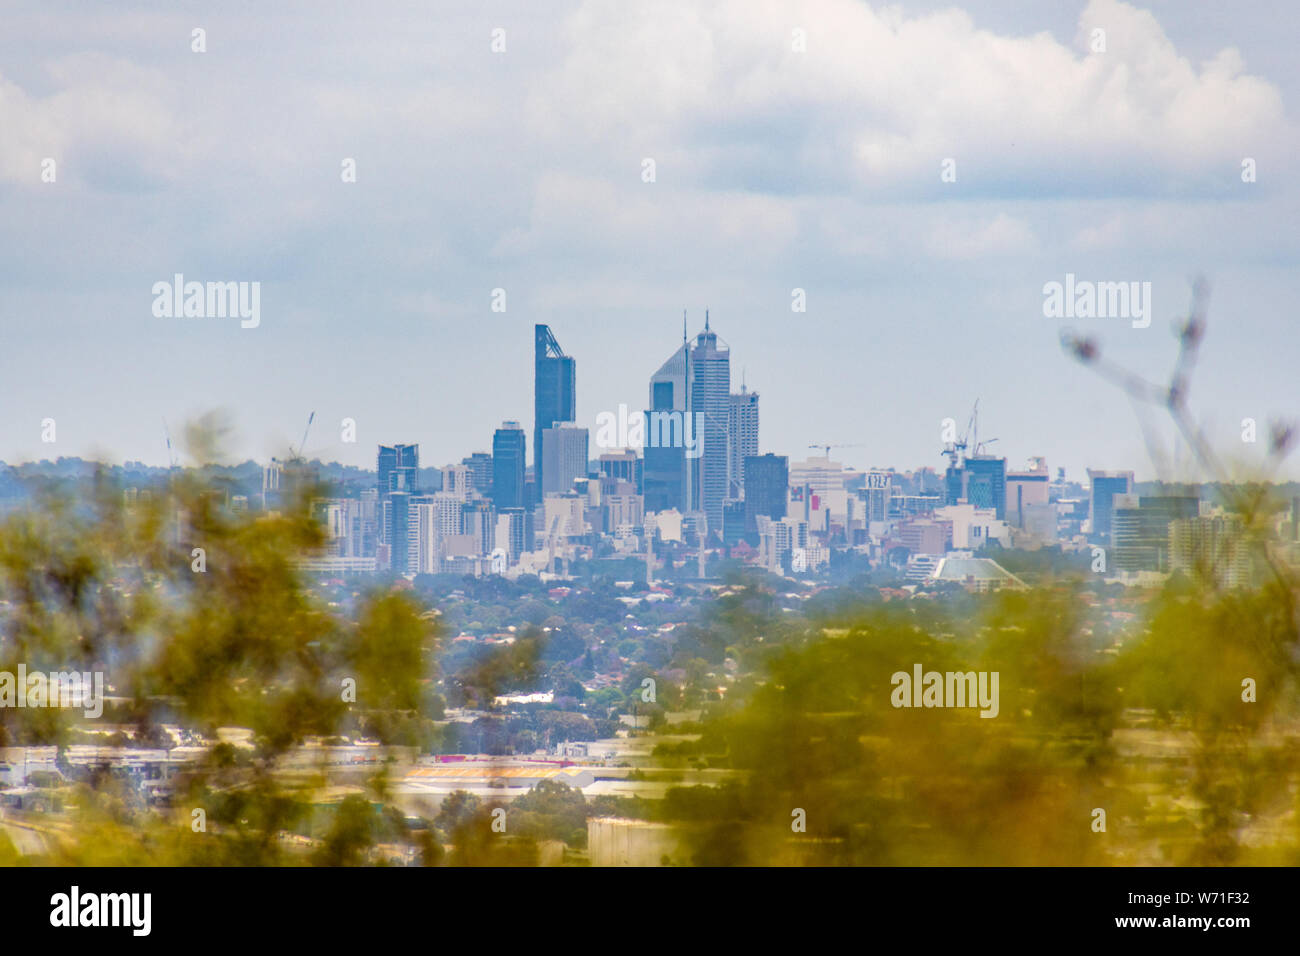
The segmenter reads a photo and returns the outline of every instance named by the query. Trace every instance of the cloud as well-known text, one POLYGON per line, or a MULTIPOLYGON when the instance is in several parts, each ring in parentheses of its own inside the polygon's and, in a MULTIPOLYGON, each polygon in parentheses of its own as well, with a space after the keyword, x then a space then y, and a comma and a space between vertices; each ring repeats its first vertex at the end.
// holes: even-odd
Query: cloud
POLYGON ((618 0, 588 0, 569 21, 565 62, 533 94, 530 113, 538 133, 588 148, 610 161, 622 151, 679 152, 680 176, 713 187, 782 193, 832 191, 888 200, 936 194, 941 160, 956 158, 961 188, 945 197, 1131 195, 1224 191, 1233 187, 1240 156, 1278 145, 1286 126, 1280 93, 1266 81, 1245 73, 1240 53, 1229 47, 1198 68, 1180 55, 1153 15, 1117 0, 1094 0, 1083 10, 1073 47, 1045 33, 1022 37, 993 34, 956 9, 910 17, 896 7, 872 7, 854 0, 811 0, 796 10, 772 0, 728 0, 704 6, 692 0, 669 0, 635 12, 618 0), (1105 29, 1105 52, 1092 52, 1092 29, 1105 29), (796 29, 806 34, 806 53, 794 52, 796 29))
POLYGON ((13 81, 0 76, 0 128, 6 131, 0 146, 0 180, 27 185, 40 185, 40 162, 47 157, 56 159, 59 181, 81 182, 106 191, 136 191, 161 187, 173 178, 175 161, 192 153, 193 136, 178 119, 167 75, 143 68, 123 59, 98 53, 80 53, 52 59, 45 68, 54 91, 42 96, 31 95, 13 81))

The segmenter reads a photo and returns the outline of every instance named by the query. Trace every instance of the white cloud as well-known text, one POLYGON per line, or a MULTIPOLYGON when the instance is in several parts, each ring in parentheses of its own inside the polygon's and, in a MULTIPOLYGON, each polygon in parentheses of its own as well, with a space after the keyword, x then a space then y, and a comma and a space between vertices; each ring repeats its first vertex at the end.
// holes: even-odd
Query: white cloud
POLYGON ((669 0, 639 11, 618 0, 588 0, 570 22, 565 62, 531 96, 531 119, 541 134, 592 150, 605 162, 628 150, 690 146, 685 157, 698 181, 747 185, 784 176, 814 192, 829 185, 886 199, 933 186, 942 157, 956 157, 967 193, 996 188, 1040 195, 1112 190, 1162 193, 1226 178, 1243 151, 1277 143, 1284 120, 1279 92, 1270 84, 1244 73, 1241 56, 1229 47, 1198 69, 1179 55, 1152 14, 1115 0, 1093 0, 1079 17, 1079 36, 1072 48, 1043 33, 1026 37, 1000 36, 980 28, 957 9, 913 17, 894 7, 875 8, 854 0, 811 0, 796 10, 773 0, 727 0, 702 6, 695 0, 669 0), (1106 29, 1106 53, 1092 53, 1087 44, 1093 24, 1106 29), (751 147, 767 151, 763 176, 752 176, 751 147), (791 30, 807 30, 807 53, 791 51, 791 30), (1116 165, 1133 171, 1117 177, 1116 165))

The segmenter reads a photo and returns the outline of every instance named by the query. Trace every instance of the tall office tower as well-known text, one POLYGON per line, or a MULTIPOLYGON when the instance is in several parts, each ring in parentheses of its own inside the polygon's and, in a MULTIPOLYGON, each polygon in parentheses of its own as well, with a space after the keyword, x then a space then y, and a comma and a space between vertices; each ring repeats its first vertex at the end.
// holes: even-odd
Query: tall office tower
POLYGON ((1049 474, 1045 458, 1037 457, 1030 460, 1030 468, 1024 471, 1008 472, 1006 477, 1007 521, 1014 527, 1025 528, 1028 515, 1033 508, 1047 505, 1049 501, 1049 474))
POLYGON ((406 491, 390 491, 385 497, 383 505, 385 540, 388 546, 389 562, 389 570, 399 574, 406 574, 412 556, 410 549, 411 517, 410 493, 406 491))
POLYGON ((1006 507, 1006 459, 987 455, 967 456, 960 466, 949 466, 945 477, 947 504, 956 504, 963 500, 980 508, 993 508, 998 519, 1005 519, 1006 507))
POLYGON ((744 465, 745 482, 744 493, 744 520, 746 533, 753 536, 758 533, 758 517, 763 516, 776 520, 786 517, 789 480, 788 458, 769 453, 761 456, 747 456, 744 465))
POLYGON ((689 462, 695 474, 692 485, 694 507, 706 514, 708 532, 722 534, 723 505, 728 489, 728 428, 730 409, 730 353, 728 347, 719 345, 718 336, 710 330, 707 309, 705 330, 698 334, 689 359, 690 386, 689 405, 693 418, 693 428, 702 426, 701 433, 693 437, 701 443, 701 453, 689 462))
POLYGON ((380 524, 381 520, 378 491, 374 488, 362 490, 360 494, 361 540, 361 548, 357 556, 370 557, 376 556, 380 533, 380 524))
POLYGON ((571 491, 575 479, 586 477, 588 468, 588 456, 589 436, 588 429, 570 422, 560 422, 541 431, 541 467, 539 471, 543 476, 542 495, 571 491))
POLYGON ((493 447, 493 469, 492 498, 498 512, 511 508, 522 508, 526 506, 524 477, 525 473, 526 439, 524 431, 517 421, 505 421, 494 434, 493 447))
POLYGON ((730 395, 730 408, 728 434, 729 460, 729 484, 728 497, 734 499, 742 496, 744 489, 744 463, 746 458, 759 455, 759 392, 749 392, 742 384, 742 392, 730 395))
POLYGON ((1182 572, 1198 583, 1212 583, 1220 587, 1235 588, 1251 585, 1254 574, 1253 558, 1241 517, 1233 515, 1211 517, 1191 517, 1176 519, 1169 524, 1169 570, 1182 572))
POLYGON ((646 416, 643 475, 643 485, 646 511, 656 512, 674 509, 683 512, 690 510, 690 471, 687 467, 686 451, 681 442, 683 421, 689 412, 688 404, 690 350, 683 325, 683 343, 651 378, 649 385, 649 405, 646 416), (675 421, 678 441, 672 442, 675 421))
POLYGON ((418 491, 419 484, 418 480, 419 456, 418 444, 378 446, 378 491, 381 498, 387 493, 398 490, 414 493, 418 491))
POLYGON ((534 538, 534 513, 531 509, 517 508, 510 508, 499 511, 495 535, 496 546, 506 551, 511 562, 515 561, 521 553, 533 550, 534 538))
POLYGON ((889 520, 893 493, 893 474, 888 472, 874 471, 867 474, 865 487, 859 490, 858 494, 864 504, 864 518, 869 533, 871 522, 882 523, 889 520))
POLYGON ((460 462, 469 468, 473 493, 485 498, 490 497, 492 486, 492 455, 485 452, 475 452, 460 462))
POLYGON ((465 464, 444 466, 441 470, 442 482, 442 491, 454 494, 462 501, 467 501, 471 496, 471 476, 469 467, 465 464))
POLYGON ((488 556, 495 547, 495 536, 496 514, 490 501, 483 499, 477 499, 462 505, 461 526, 461 533, 474 539, 474 548, 478 556, 488 556))
POLYGON ((390 500, 395 493, 407 496, 418 492, 418 444, 378 446, 377 508, 380 516, 379 527, 380 541, 388 546, 389 568, 398 573, 407 573, 410 508, 406 497, 395 504, 390 500))
POLYGON ((437 561, 437 537, 434 516, 434 500, 439 493, 429 494, 410 495, 408 506, 409 511, 408 526, 408 539, 406 560, 408 571, 415 574, 436 573, 440 570, 437 561))
POLYGON ((533 455, 536 487, 539 499, 547 486, 544 471, 542 431, 558 422, 573 422, 576 417, 576 375, 574 359, 564 354, 549 327, 539 323, 535 328, 535 409, 533 455))
POLYGON ((267 510, 269 501, 273 507, 278 501, 281 484, 282 466, 280 462, 274 459, 264 467, 262 477, 262 509, 267 510))
POLYGON ((1169 528, 1176 520, 1199 517, 1199 497, 1192 495, 1141 496, 1130 494, 1114 496, 1112 500, 1111 529, 1112 569, 1136 572, 1142 570, 1164 572, 1169 570, 1170 545, 1169 528))
POLYGON ((1088 469, 1091 488, 1089 503, 1089 519, 1092 537, 1104 540, 1110 538, 1113 528, 1113 500, 1116 495, 1131 495, 1134 491, 1134 473, 1130 471, 1111 472, 1088 469))

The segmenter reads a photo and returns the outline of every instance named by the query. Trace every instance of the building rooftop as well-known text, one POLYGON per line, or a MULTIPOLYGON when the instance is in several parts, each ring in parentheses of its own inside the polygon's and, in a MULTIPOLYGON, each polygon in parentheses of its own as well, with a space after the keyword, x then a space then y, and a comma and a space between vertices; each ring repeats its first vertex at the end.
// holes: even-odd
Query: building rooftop
POLYGON ((1027 587, 1023 581, 1000 566, 993 559, 973 557, 945 557, 939 561, 931 575, 931 579, 961 583, 974 583, 987 586, 998 586, 1016 588, 1023 588, 1027 587))

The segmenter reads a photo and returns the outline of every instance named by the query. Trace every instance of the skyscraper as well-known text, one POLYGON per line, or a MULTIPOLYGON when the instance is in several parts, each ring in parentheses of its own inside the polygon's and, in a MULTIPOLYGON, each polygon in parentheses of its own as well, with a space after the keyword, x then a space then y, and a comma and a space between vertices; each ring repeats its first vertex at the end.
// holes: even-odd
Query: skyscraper
POLYGON ((744 464, 745 483, 744 494, 744 521, 746 534, 757 536, 759 515, 772 519, 780 519, 786 517, 789 479, 788 457, 769 454, 761 456, 748 456, 744 464))
POLYGON ((1089 516, 1091 535, 1095 538, 1105 540, 1110 538, 1113 526, 1114 496, 1132 494, 1134 490, 1134 475, 1132 471, 1112 472, 1088 469, 1090 483, 1089 516))
POLYGON ((565 355, 548 325, 538 324, 535 328, 535 409, 533 454, 535 483, 540 494, 547 487, 544 476, 542 431, 558 422, 573 422, 576 416, 576 373, 574 359, 565 355))
POLYGON ((570 422, 560 422, 542 430, 540 467, 539 472, 545 475, 541 487, 541 494, 562 493, 572 490, 574 480, 587 476, 589 435, 587 429, 570 422))
POLYGON ((412 528, 410 503, 412 496, 408 491, 399 490, 389 492, 384 501, 384 526, 390 561, 389 566, 392 571, 399 574, 407 574, 411 556, 410 541, 412 528))
POLYGON ((1176 520, 1199 517, 1199 498, 1192 494, 1144 496, 1129 494, 1114 496, 1112 500, 1111 535, 1112 568, 1125 571, 1168 571, 1170 546, 1169 528, 1176 520))
POLYGON ((730 415, 730 353, 727 345, 719 345, 718 335, 711 331, 707 311, 705 329, 698 334, 689 356, 690 393, 688 402, 693 422, 702 425, 702 434, 695 436, 702 444, 701 455, 687 462, 694 472, 691 483, 693 509, 705 512, 709 532, 721 535, 724 503, 728 488, 728 431, 730 415))
POLYGON ((390 569, 398 573, 406 573, 408 561, 408 542, 410 530, 410 518, 409 495, 418 493, 419 450, 416 444, 399 445, 378 447, 377 507, 381 540, 387 547, 390 569))
POLYGON ((1007 521, 1016 528, 1025 528, 1029 512, 1036 507, 1046 506, 1049 501, 1049 492, 1048 469, 1044 457, 1031 458, 1031 467, 1027 470, 1009 472, 1006 477, 1007 497, 1007 521))
POLYGON ((683 343, 650 379, 644 454, 643 481, 646 511, 656 512, 674 509, 683 512, 689 510, 689 473, 684 446, 657 442, 658 431, 652 427, 652 416, 676 414, 681 418, 688 414, 688 389, 689 345, 683 325, 683 343))
POLYGON ((956 504, 963 500, 977 507, 994 509, 999 520, 1005 519, 1006 507, 1006 459, 987 455, 973 455, 965 458, 962 464, 949 467, 946 474, 947 504, 956 504))
POLYGON ((418 490, 419 451, 417 443, 407 445, 379 446, 378 455, 378 491, 381 498, 387 493, 399 490, 413 493, 418 490))
POLYGON ((746 458, 758 455, 759 409, 759 392, 749 392, 742 385, 742 392, 730 396, 728 435, 729 465, 729 484, 727 498, 740 498, 743 494, 745 485, 744 470, 746 458))
POLYGON ((526 440, 525 434, 518 422, 507 421, 494 433, 493 448, 493 467, 492 498, 498 512, 511 508, 525 508, 524 478, 525 470, 526 440))
POLYGON ((470 470, 473 492, 484 498, 490 497, 492 488, 492 456, 485 452, 476 452, 461 460, 470 470))

